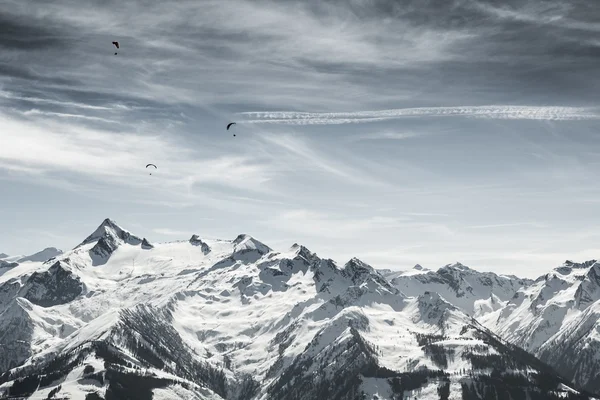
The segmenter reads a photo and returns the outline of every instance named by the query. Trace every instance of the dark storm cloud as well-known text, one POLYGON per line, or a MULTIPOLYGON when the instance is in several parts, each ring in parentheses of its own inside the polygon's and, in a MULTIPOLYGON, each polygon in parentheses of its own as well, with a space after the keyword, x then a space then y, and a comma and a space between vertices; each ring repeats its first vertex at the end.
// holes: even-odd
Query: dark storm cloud
POLYGON ((27 83, 12 81, 3 83, 5 89, 24 96, 35 89, 42 96, 99 106, 112 102, 158 108, 163 105, 203 104, 227 110, 241 104, 253 104, 254 109, 283 106, 295 109, 331 110, 352 107, 439 105, 542 102, 559 105, 561 99, 591 101, 598 86, 600 49, 591 32, 593 18, 599 11, 585 2, 462 0, 375 0, 279 1, 183 2, 129 1, 123 3, 64 0, 53 2, 46 13, 25 17, 28 8, 18 2, 9 3, 11 14, 0 15, 0 24, 5 26, 1 46, 16 48, 20 40, 25 44, 17 61, 0 56, 0 76, 32 81, 27 83), (119 56, 113 56, 110 41, 121 40, 119 56), (35 55, 35 51, 46 51, 44 58, 35 55), (41 88, 36 85, 49 79, 41 88))
POLYGON ((65 35, 63 31, 51 21, 44 19, 35 19, 18 15, 4 13, 0 12, 0 48, 25 51, 31 50, 66 47, 69 39, 65 35))
POLYGON ((38 83, 65 85, 77 83, 77 80, 62 78, 54 76, 48 76, 37 73, 32 70, 31 66, 27 65, 20 65, 14 62, 4 62, 0 60, 0 77, 18 78, 19 79, 34 81, 38 83))

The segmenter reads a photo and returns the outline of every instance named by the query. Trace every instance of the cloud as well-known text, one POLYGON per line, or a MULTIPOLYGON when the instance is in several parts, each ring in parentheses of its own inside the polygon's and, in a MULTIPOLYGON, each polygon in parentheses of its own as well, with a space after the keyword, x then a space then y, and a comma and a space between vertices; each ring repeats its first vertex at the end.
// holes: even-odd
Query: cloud
POLYGON ((83 103, 69 102, 62 101, 44 98, 23 96, 17 95, 16 94, 0 90, 0 98, 2 98, 11 101, 17 101, 17 100, 34 103, 48 104, 68 108, 72 107, 75 108, 80 108, 94 110, 112 110, 117 109, 124 110, 126 106, 120 106, 112 107, 92 105, 83 103))
MULTIPOLYGON (((53 172, 63 172, 90 177, 114 184, 135 186, 146 189, 153 183, 139 179, 147 174, 142 169, 149 161, 160 167, 154 176, 170 187, 189 188, 199 182, 257 191, 261 191, 261 185, 270 180, 272 175, 267 165, 253 158, 242 156, 224 155, 208 156, 211 150, 190 148, 182 138, 158 133, 109 132, 71 124, 40 119, 24 121, 0 114, 0 140, 3 144, 0 148, 0 162, 11 165, 13 169, 53 172)), ((38 115, 34 113, 28 117, 38 115)))
POLYGON ((0 49, 18 51, 42 50, 51 47, 65 47, 67 41, 59 28, 47 20, 37 20, 17 15, 0 12, 0 49))
MULTIPOLYGON (((569 2, 551 2, 545 3, 531 2, 527 2, 524 7, 515 10, 505 6, 499 7, 483 2, 472 2, 473 7, 487 14, 504 20, 525 22, 537 25, 549 25, 561 28, 571 29, 590 32, 599 32, 600 28, 597 24, 574 20, 568 16, 573 7, 569 2)), ((592 19, 597 12, 590 9, 591 13, 587 16, 592 19)))
MULTIPOLYGON (((311 169, 315 167, 334 175, 348 179, 352 179, 352 175, 334 162, 330 162, 326 157, 322 156, 314 149, 309 146, 305 139, 289 134, 262 134, 261 139, 268 143, 276 146, 297 157, 302 160, 306 168, 311 169)), ((290 167, 295 168, 295 163, 294 166, 290 165, 290 167)))
POLYGON ((304 235, 331 238, 345 238, 354 237, 359 234, 364 234, 375 229, 381 230, 400 227, 401 225, 401 219, 382 217, 374 217, 359 219, 354 219, 339 217, 333 217, 327 214, 303 209, 282 212, 267 222, 267 224, 279 230, 304 235))
MULTIPOLYGON (((410 64, 455 58, 451 46, 471 36, 465 33, 419 28, 387 19, 384 24, 364 7, 359 14, 346 4, 310 4, 301 2, 253 1, 232 0, 226 5, 220 1, 206 0, 201 3, 166 1, 150 5, 137 0, 117 6, 90 1, 74 2, 65 0, 52 2, 44 11, 34 10, 21 2, 7 1, 5 9, 28 26, 50 26, 48 34, 31 33, 33 37, 58 35, 70 39, 65 49, 45 48, 52 57, 45 57, 44 64, 37 58, 23 53, 21 63, 44 71, 47 76, 59 76, 65 79, 65 85, 116 96, 130 95, 145 100, 159 99, 163 103, 201 106, 219 104, 263 104, 314 105, 317 98, 328 105, 351 103, 350 95, 358 93, 372 94, 364 83, 353 82, 353 76, 375 66, 379 68, 403 68, 410 64), (123 44, 118 56, 113 57, 110 41, 116 38, 123 44), (256 84, 263 88, 257 97, 256 84), (49 22, 44 25, 40 24, 41 19, 49 22)), ((34 82, 21 82, 19 86, 10 82, 12 90, 21 92, 34 82)), ((51 94, 61 88, 48 85, 43 89, 51 94)), ((33 81, 33 76, 21 77, 33 81)))
POLYGON ((427 134, 422 132, 401 132, 389 130, 385 131, 371 133, 367 133, 358 135, 351 136, 347 139, 354 142, 358 141, 381 140, 403 140, 423 136, 427 134))
POLYGON ((336 157, 336 152, 332 150, 325 152, 312 145, 309 140, 299 135, 295 135, 288 133, 281 133, 275 134, 262 132, 259 136, 261 140, 269 145, 285 152, 285 154, 277 154, 274 163, 279 169, 291 172, 308 171, 317 169, 337 178, 341 178, 347 183, 354 185, 377 187, 387 186, 388 184, 375 175, 367 173, 364 168, 356 168, 347 163, 343 162, 344 156, 336 157))
POLYGON ((379 237, 387 232, 400 230, 404 232, 410 231, 415 232, 417 231, 435 236, 444 237, 454 236, 455 232, 441 223, 417 221, 408 216, 387 217, 383 216, 353 217, 349 217, 305 209, 296 209, 282 212, 269 219, 264 223, 276 230, 314 237, 322 237, 330 239, 366 238, 371 234, 376 233, 379 237))
POLYGON ((191 233, 189 232, 179 230, 175 230, 168 228, 155 228, 151 230, 153 231, 152 232, 162 235, 170 236, 185 237, 185 235, 189 235, 191 233))
POLYGON ((59 113, 60 112, 43 111, 36 109, 30 109, 21 113, 26 116, 36 115, 51 116, 61 118, 65 118, 82 119, 92 121, 111 123, 115 123, 116 124, 120 122, 118 121, 105 118, 86 115, 81 114, 59 113))
POLYGON ((526 227, 530 227, 543 229, 544 228, 548 228, 548 225, 546 224, 534 222, 516 222, 512 223, 504 223, 494 224, 478 225, 466 226, 467 229, 490 229, 503 228, 526 227))

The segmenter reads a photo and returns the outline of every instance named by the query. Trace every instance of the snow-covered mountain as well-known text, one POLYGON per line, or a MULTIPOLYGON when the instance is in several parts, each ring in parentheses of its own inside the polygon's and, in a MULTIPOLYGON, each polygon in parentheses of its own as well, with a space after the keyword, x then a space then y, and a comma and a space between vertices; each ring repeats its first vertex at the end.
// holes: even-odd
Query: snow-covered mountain
POLYGON ((14 268, 14 267, 18 266, 18 263, 1 260, 0 261, 0 275, 4 274, 4 273, 10 269, 14 268))
POLYGON ((428 270, 417 264, 412 270, 400 272, 391 272, 386 274, 392 285, 408 296, 416 296, 428 290, 439 293, 443 298, 459 308, 464 312, 477 318, 500 308, 508 302, 520 288, 530 285, 534 281, 513 276, 498 275, 490 272, 479 272, 459 263, 447 265, 435 271, 428 270))
POLYGON ((548 274, 537 279, 534 283, 519 290, 507 304, 495 311, 481 318, 481 322, 504 338, 534 354, 544 361, 553 366, 564 376, 572 380, 579 386, 594 392, 600 392, 600 263, 593 260, 583 263, 576 263, 568 261, 548 274))
POLYGON ((9 262, 16 262, 24 257, 23 255, 13 256, 11 256, 4 254, 7 257, 0 258, 0 261, 9 262))
MULTIPOLYGON (((474 319, 479 302, 489 298, 507 303, 517 290, 511 277, 489 276, 491 286, 473 271, 457 265, 441 268, 436 279, 430 271, 400 275, 392 278, 355 258, 340 266, 296 244, 281 254, 247 234, 231 240, 206 240, 194 235, 188 240, 156 244, 134 235, 107 219, 76 248, 45 262, 26 262, 7 269, 0 277, 0 397, 52 399, 215 399, 247 400, 338 399, 433 399, 516 398, 538 399, 591 398, 577 391, 550 367, 494 333, 474 319)), ((534 282, 522 281, 528 287, 534 282)))
POLYGON ((57 249, 53 247, 48 247, 43 250, 29 256, 23 257, 15 261, 19 263, 26 262, 43 262, 47 260, 60 255, 63 253, 62 250, 57 249))
POLYGON ((30 262, 43 262, 54 258, 59 255, 63 253, 62 251, 52 247, 50 247, 29 256, 10 256, 4 253, 0 253, 0 276, 19 265, 19 263, 30 262))

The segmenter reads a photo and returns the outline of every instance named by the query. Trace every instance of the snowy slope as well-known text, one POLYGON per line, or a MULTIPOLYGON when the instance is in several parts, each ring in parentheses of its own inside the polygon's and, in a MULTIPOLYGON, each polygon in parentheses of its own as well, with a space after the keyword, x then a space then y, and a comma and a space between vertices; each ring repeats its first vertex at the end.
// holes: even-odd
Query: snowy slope
MULTIPOLYGON (((188 240, 157 244, 136 236, 107 219, 76 248, 45 262, 25 262, 0 275, 0 394, 36 398, 101 399, 290 399, 323 399, 470 398, 490 390, 502 398, 563 398, 574 390, 543 363, 491 333, 464 311, 486 296, 488 288, 467 276, 474 295, 458 305, 449 303, 450 293, 440 291, 444 285, 437 283, 428 290, 408 289, 400 275, 392 283, 379 271, 355 258, 340 266, 295 243, 287 252, 279 253, 249 235, 242 234, 232 240, 205 240, 195 235, 188 240)), ((509 291, 502 277, 497 278, 500 300, 509 291)), ((428 276, 429 272, 421 271, 413 276, 428 276)), ((428 285, 417 278, 423 289, 428 285)))
POLYGON ((590 391, 600 392, 600 264, 594 260, 583 263, 575 263, 568 261, 548 274, 537 279, 534 284, 518 291, 510 301, 502 308, 480 319, 484 324, 506 339, 524 348, 552 365, 565 376, 590 391))

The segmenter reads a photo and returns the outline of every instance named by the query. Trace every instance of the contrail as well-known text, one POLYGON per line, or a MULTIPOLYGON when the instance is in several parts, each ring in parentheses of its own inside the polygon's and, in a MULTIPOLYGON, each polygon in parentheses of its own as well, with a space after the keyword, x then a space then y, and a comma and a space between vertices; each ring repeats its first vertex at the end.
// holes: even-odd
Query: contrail
POLYGON ((399 117, 380 117, 376 118, 302 118, 262 119, 244 120, 237 123, 254 124, 276 124, 299 125, 334 125, 339 124, 362 123, 382 121, 397 118, 399 117))
POLYGON ((438 117, 459 116, 477 118, 502 119, 551 120, 575 120, 596 119, 600 118, 597 108, 570 107, 520 106, 492 105, 490 106, 433 107, 408 108, 373 111, 341 112, 296 112, 290 111, 244 112, 239 114, 249 119, 238 122, 242 123, 263 124, 267 123, 297 125, 323 125, 373 122, 408 117, 438 117))

